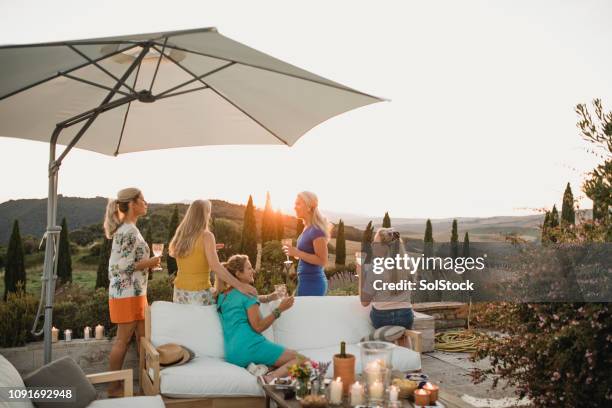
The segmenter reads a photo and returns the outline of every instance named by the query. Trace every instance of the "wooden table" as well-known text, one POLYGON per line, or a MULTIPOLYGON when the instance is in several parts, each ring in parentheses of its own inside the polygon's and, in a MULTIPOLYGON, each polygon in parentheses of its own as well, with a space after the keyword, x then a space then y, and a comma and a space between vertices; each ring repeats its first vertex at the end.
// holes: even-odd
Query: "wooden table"
MULTIPOLYGON (((277 389, 272 385, 264 385, 263 388, 265 394, 266 404, 266 408, 271 408, 271 402, 274 401, 279 408, 301 408, 301 403, 294 398, 289 400, 285 400, 282 391, 277 389)), ((439 400, 443 403, 446 408, 473 408, 473 406, 465 402, 455 395, 447 393, 440 389, 439 394, 439 400)), ((414 403, 408 400, 402 399, 402 408, 413 408, 415 407, 414 403)), ((342 407, 345 408, 351 408, 346 398, 342 407)))

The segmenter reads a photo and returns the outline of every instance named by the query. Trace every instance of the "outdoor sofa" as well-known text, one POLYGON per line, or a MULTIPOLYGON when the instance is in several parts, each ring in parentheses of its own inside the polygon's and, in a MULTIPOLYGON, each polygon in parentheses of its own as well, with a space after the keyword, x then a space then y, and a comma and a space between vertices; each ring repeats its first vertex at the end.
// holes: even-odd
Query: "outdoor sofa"
MULTIPOLYGON (((179 304, 168 302, 154 302, 146 312, 145 337, 141 339, 140 368, 140 382, 144 395, 163 395, 166 406, 215 407, 255 407, 264 405, 263 393, 255 377, 244 368, 225 362, 222 329, 216 306, 199 306, 179 304), (195 354, 195 358, 186 364, 167 367, 160 370, 158 354, 155 347, 166 343, 178 343, 191 349, 195 354)), ((333 355, 339 353, 341 340, 346 342, 346 352, 356 356, 356 372, 361 373, 359 341, 373 331, 369 316, 369 309, 362 306, 358 296, 326 296, 322 297, 296 297, 293 307, 284 313, 262 334, 269 339, 299 352, 316 361, 333 361, 333 355)), ((419 332, 407 330, 406 334, 417 351, 401 346, 395 348, 393 354, 393 366, 396 371, 415 371, 421 368, 420 350, 421 336, 419 332)), ((261 304, 262 315, 267 315, 278 303, 261 304)), ((333 365, 327 372, 328 377, 333 376, 333 365)))

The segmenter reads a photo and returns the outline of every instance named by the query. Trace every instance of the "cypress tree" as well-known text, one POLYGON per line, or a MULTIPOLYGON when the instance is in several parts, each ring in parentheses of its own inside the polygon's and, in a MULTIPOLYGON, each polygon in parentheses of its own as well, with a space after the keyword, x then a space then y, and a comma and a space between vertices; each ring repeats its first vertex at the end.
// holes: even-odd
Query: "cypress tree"
POLYGON ((391 228, 391 221, 388 212, 385 212, 384 219, 383 217, 382 227, 385 228, 391 228))
POLYGON ((275 239, 279 241, 283 239, 284 235, 284 221, 282 212, 278 209, 275 214, 275 221, 276 225, 275 232, 275 239))
POLYGON ((453 259, 458 257, 458 234, 457 221, 458 220, 454 219, 452 225, 451 237, 450 242, 450 251, 451 249, 450 255, 453 259))
POLYGON ((428 258, 433 256, 433 242, 434 244, 433 235, 432 224, 430 220, 431 219, 427 219, 425 232, 424 237, 424 257, 428 258))
POLYGON ((297 218, 296 221, 296 239, 300 236, 303 231, 304 227, 303 221, 301 219, 297 218))
POLYGON ((21 285, 21 289, 25 291, 26 287, 26 275, 23 244, 21 239, 18 220, 15 220, 10 238, 5 260, 4 293, 4 300, 6 300, 8 293, 13 293, 17 292, 18 285, 21 285))
POLYGON ((366 253, 365 263, 371 263, 372 245, 374 234, 374 228, 370 220, 364 230, 362 237, 361 246, 361 251, 366 253))
MULTIPOLYGON (((174 235, 179 224, 179 219, 178 206, 175 205, 168 227, 168 233, 167 246, 174 236, 174 235)), ((178 269, 176 259, 167 254, 166 264, 167 263, 168 274, 170 275, 176 273, 178 269)))
POLYGON ((541 243, 545 243, 549 242, 549 236, 548 236, 551 218, 551 215, 549 211, 546 211, 545 214, 544 220, 542 225, 541 238, 541 243))
MULTIPOLYGON (((153 240, 152 235, 152 230, 150 225, 149 225, 146 230, 145 239, 149 248, 151 256, 153 256, 152 249, 153 240)), ((148 280, 151 280, 153 276, 153 272, 149 271, 148 276, 148 280)))
POLYGON ((252 265, 256 265, 257 257, 257 231, 255 213, 255 209, 253 203, 252 197, 250 194, 243 219, 243 227, 241 241, 241 253, 248 255, 250 261, 252 265))
POLYGON ((462 255, 465 259, 466 258, 470 257, 470 248, 469 235, 467 231, 466 231, 463 242, 462 255))
POLYGON ((562 205, 561 216, 561 224, 564 228, 570 225, 575 225, 575 219, 574 200, 572 192, 569 181, 564 192, 562 205))
POLYGON ((344 228, 344 223, 341 218, 337 226, 336 243, 336 254, 335 265, 345 265, 346 261, 346 244, 344 228))
POLYGON ((62 218, 60 237, 58 249, 57 273, 60 283, 72 282, 72 267, 71 260, 70 247, 68 235, 68 230, 66 218, 62 218))
POLYGON ((272 208, 270 196, 269 192, 267 192, 265 205, 262 217, 261 228, 261 235, 262 249, 264 244, 269 241, 274 240, 276 236, 276 224, 274 218, 274 212, 272 208))
POLYGON ((553 206, 549 221, 549 227, 554 228, 558 227, 559 225, 559 216, 557 208, 556 210, 556 205, 553 205, 553 206))
POLYGON ((102 246, 99 257, 97 271, 95 288, 109 288, 109 275, 108 268, 110 255, 112 247, 112 239, 107 239, 103 236, 102 246))

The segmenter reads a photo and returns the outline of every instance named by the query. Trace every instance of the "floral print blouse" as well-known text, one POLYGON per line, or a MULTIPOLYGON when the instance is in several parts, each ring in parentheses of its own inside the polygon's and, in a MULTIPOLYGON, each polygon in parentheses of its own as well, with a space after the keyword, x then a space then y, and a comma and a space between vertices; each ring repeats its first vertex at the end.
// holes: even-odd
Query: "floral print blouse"
POLYGON ((148 245, 135 225, 128 223, 124 223, 118 228, 113 237, 112 247, 109 262, 109 298, 125 298, 139 296, 146 296, 147 288, 148 270, 135 270, 135 264, 144 259, 148 259, 150 255, 150 250, 148 245))

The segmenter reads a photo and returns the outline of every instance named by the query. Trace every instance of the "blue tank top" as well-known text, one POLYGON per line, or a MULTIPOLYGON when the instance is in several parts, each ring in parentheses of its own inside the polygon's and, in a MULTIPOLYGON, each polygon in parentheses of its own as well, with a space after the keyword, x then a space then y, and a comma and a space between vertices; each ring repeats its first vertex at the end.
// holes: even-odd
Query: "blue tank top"
MULTIPOLYGON (((311 254, 315 254, 313 241, 318 238, 325 237, 325 233, 319 228, 312 225, 303 230, 302 234, 298 237, 297 244, 297 248, 301 251, 311 254)), ((298 275, 313 275, 318 276, 323 275, 323 266, 311 264, 301 259, 299 259, 297 271, 298 275)))

